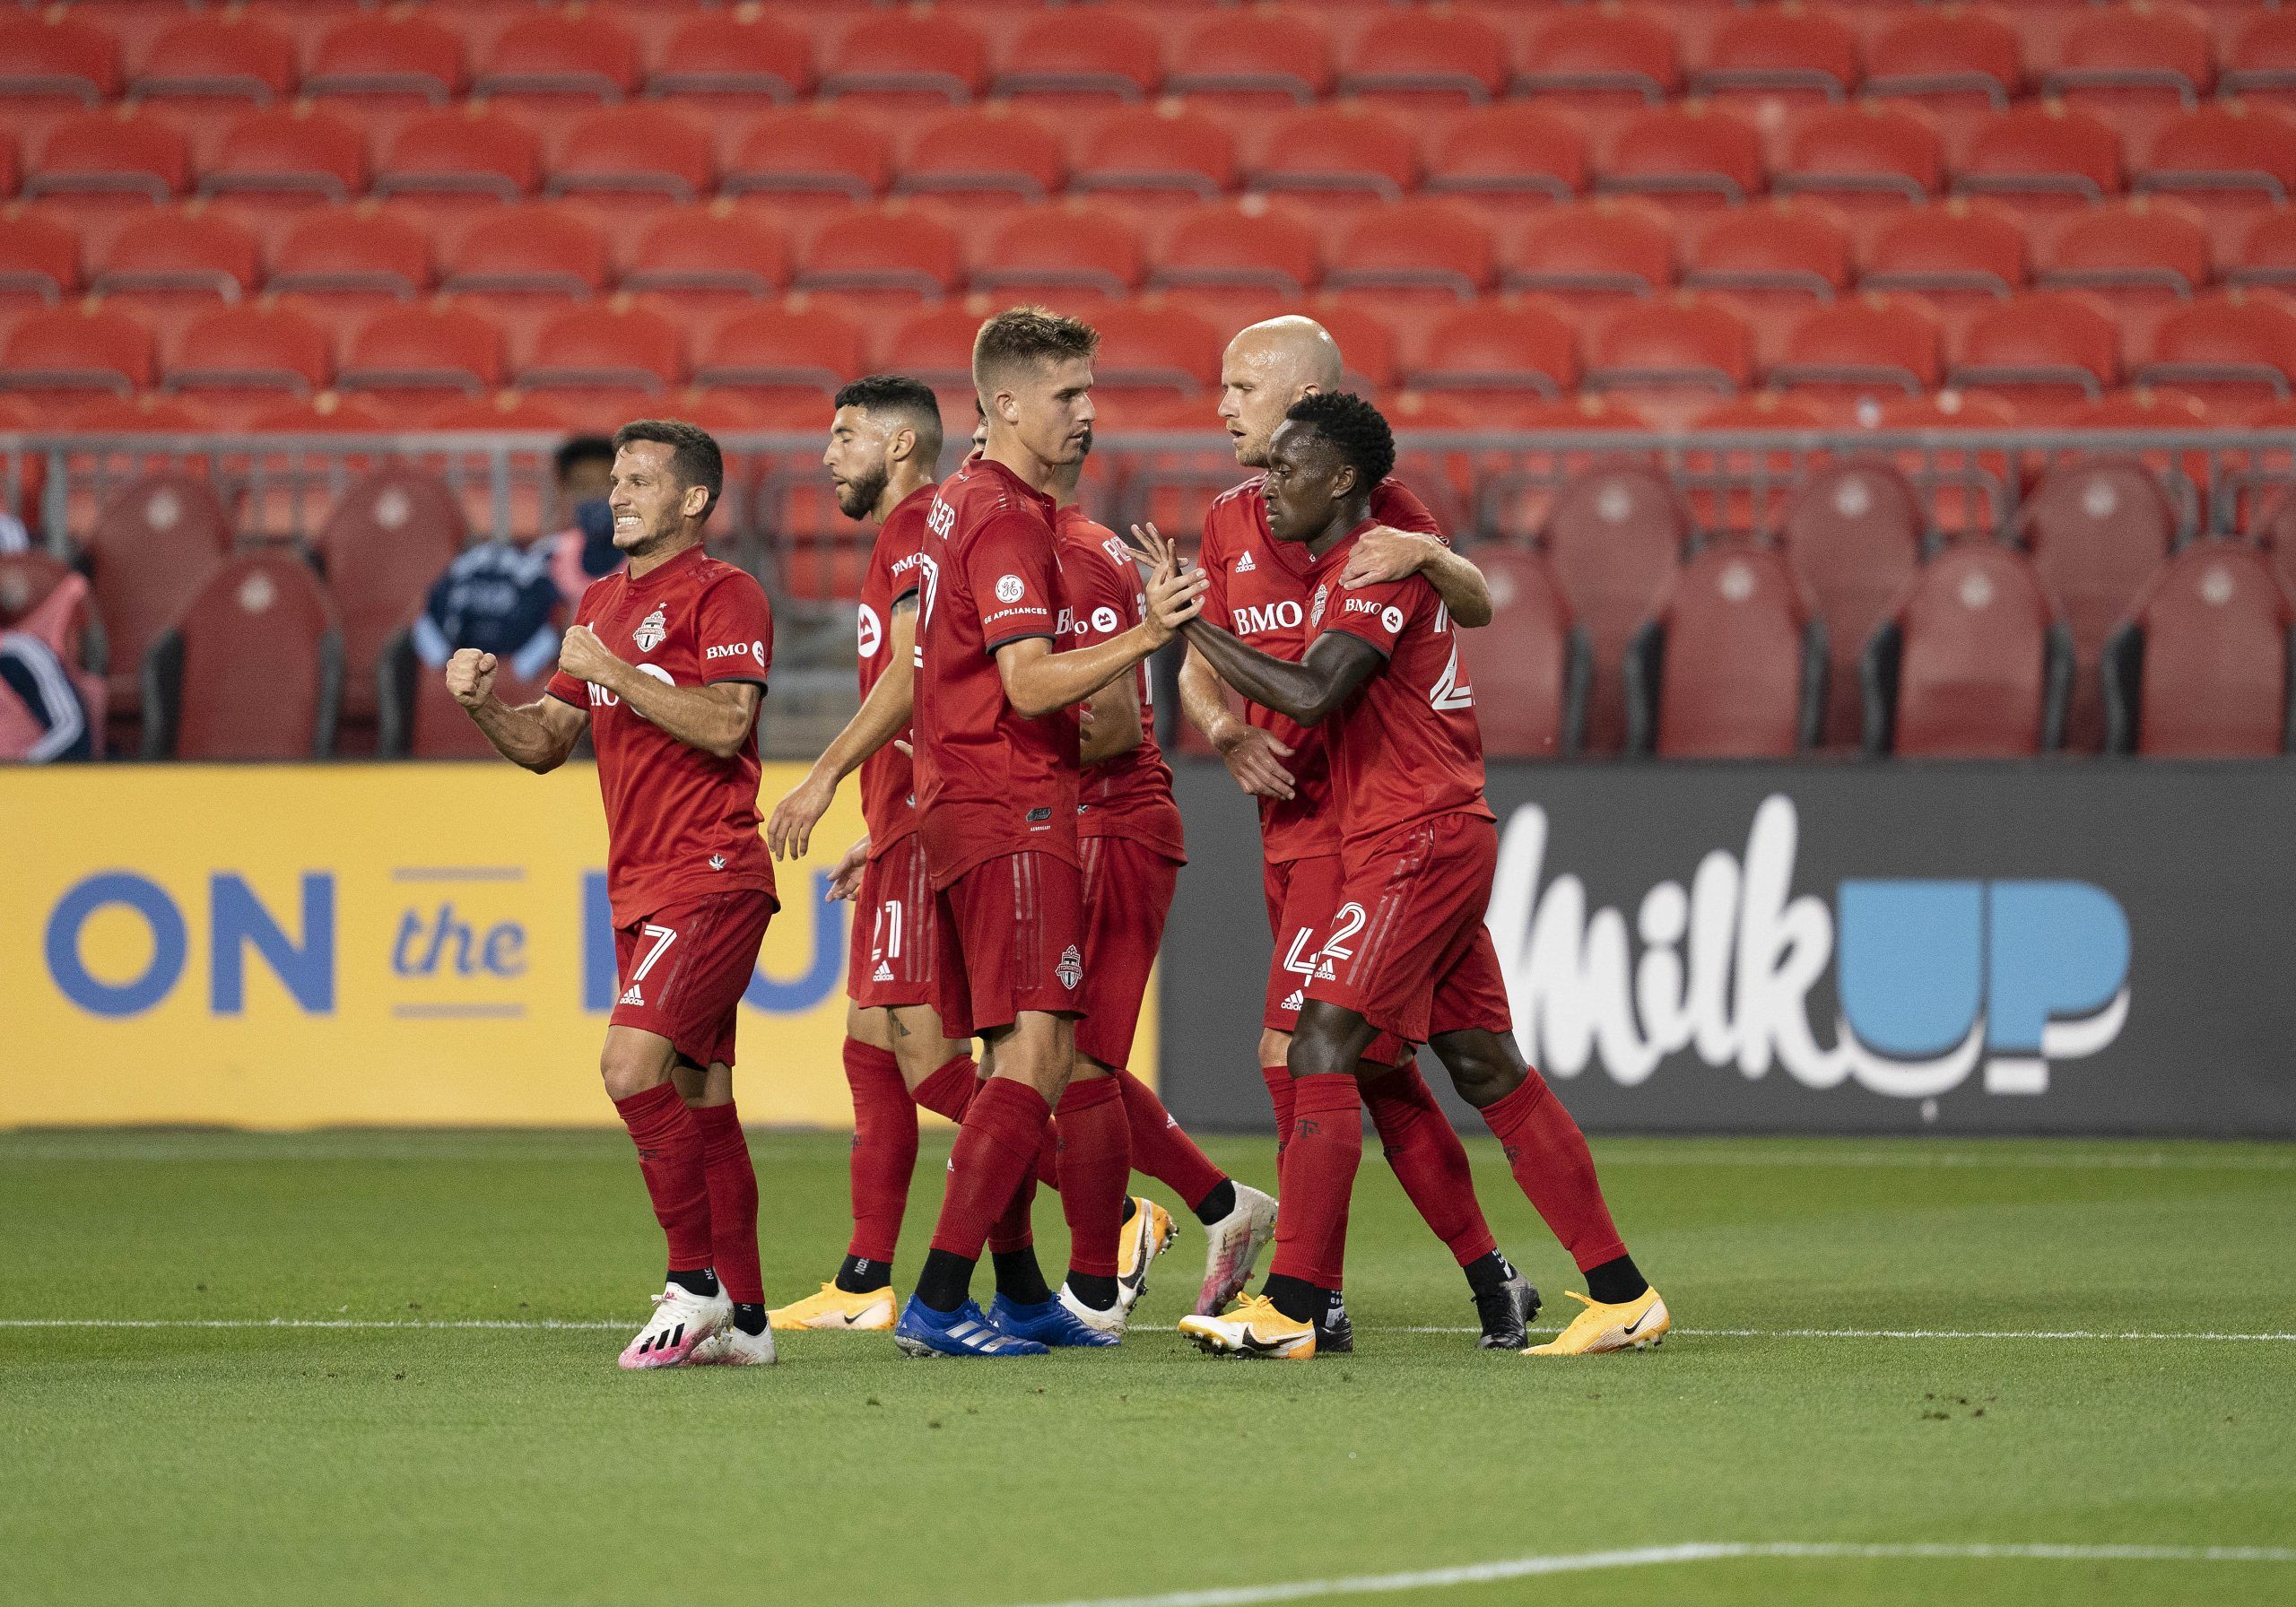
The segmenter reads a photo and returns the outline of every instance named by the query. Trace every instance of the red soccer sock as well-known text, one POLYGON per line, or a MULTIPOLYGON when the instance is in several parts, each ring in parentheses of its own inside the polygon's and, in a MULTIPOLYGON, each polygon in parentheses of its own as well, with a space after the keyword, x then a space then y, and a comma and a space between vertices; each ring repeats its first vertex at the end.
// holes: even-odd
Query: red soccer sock
POLYGON ((950 1160, 950 1176, 931 1247, 977 1262, 992 1226, 1011 1209, 1037 1154, 1050 1109, 1043 1097, 1026 1084, 1010 1078, 993 1078, 981 1084, 968 1108, 950 1160))
POLYGON ((1260 1072, 1270 1096, 1274 1114, 1279 1175, 1280 1178, 1283 1159, 1291 1138, 1294 1116, 1295 1094, 1294 1081, 1286 1064, 1262 1065, 1260 1072))
POLYGON ((1353 1074, 1326 1074, 1296 1078, 1292 1134, 1281 1168, 1283 1193, 1275 1236, 1276 1252, 1270 1272, 1329 1289, 1340 1288, 1344 1259, 1344 1220, 1361 1154, 1361 1103, 1353 1074))
POLYGON ((1003 1211, 990 1225, 987 1242, 991 1253, 1006 1254, 1030 1248, 1033 1246, 1032 1207, 1039 1179, 1032 1167, 1024 1177, 1003 1211))
POLYGON ((1578 1126, 1534 1068, 1521 1086, 1480 1112, 1501 1143, 1516 1181, 1582 1272, 1627 1254, 1605 1201, 1588 1147, 1578 1126))
POLYGON ((752 1160, 735 1103, 691 1110, 702 1138, 702 1156, 709 1203, 713 1268, 729 1299, 740 1304, 761 1304, 764 1299, 758 1242, 758 1188, 752 1160))
POLYGON ((1114 1279, 1118 1271, 1118 1245, 1132 1164, 1127 1114, 1120 1085, 1113 1076, 1072 1081, 1058 1104, 1056 1119, 1061 1168, 1066 1181, 1060 1196, 1071 1238, 1070 1270, 1082 1274, 1114 1279))
POLYGON ((848 1037, 843 1048, 844 1067, 852 1096, 855 1128, 849 1167, 853 1230, 848 1254, 857 1259, 890 1264, 894 1258, 918 1146, 917 1113, 893 1054, 848 1037))
POLYGON ((667 1240, 669 1271, 699 1271, 712 1264, 711 1216, 700 1128, 672 1082, 666 1082, 613 1102, 633 1141, 654 1210, 667 1240))
POLYGON ((1173 1190, 1193 1212, 1227 1176, 1205 1156, 1177 1122, 1154 1091, 1129 1071, 1118 1069, 1111 1079, 1118 1086, 1130 1134, 1131 1167, 1173 1190))
POLYGON ((961 1123, 980 1086, 978 1064, 970 1055, 961 1055, 949 1061, 921 1081, 910 1096, 915 1105, 961 1123))
POLYGON ((1463 1267, 1496 1249, 1496 1241, 1475 1195, 1467 1153, 1415 1064, 1361 1084, 1362 1096, 1382 1142, 1385 1157, 1414 1207, 1463 1267))

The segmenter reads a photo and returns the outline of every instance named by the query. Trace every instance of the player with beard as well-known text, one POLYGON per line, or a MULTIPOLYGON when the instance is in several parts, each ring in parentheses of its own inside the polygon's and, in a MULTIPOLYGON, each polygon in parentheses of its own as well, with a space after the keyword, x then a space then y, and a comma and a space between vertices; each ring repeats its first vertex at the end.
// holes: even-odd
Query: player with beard
MULTIPOLYGON (((1286 1160, 1274 1263, 1260 1297, 1223 1316, 1185 1317, 1180 1329, 1209 1352, 1308 1359, 1318 1350, 1316 1319, 1329 1307, 1328 1271, 1362 1149, 1357 1081, 1377 1037, 1429 1045, 1500 1141, 1517 1181, 1588 1280, 1584 1308, 1557 1339, 1528 1353, 1576 1356, 1657 1342, 1672 1322, 1665 1302, 1642 1277, 1614 1227, 1582 1134, 1517 1047, 1497 956, 1483 922, 1496 867, 1499 833, 1486 798, 1481 736, 1448 607, 1425 577, 1345 589, 1352 547, 1376 524, 1371 494, 1394 466, 1394 439, 1383 417, 1359 396, 1324 393, 1297 402, 1269 441, 1263 491, 1273 538, 1306 557, 1312 641, 1298 663, 1257 651, 1227 630, 1199 621, 1184 627, 1192 647, 1248 698, 1324 734, 1341 842, 1343 887, 1289 1047, 1288 1068, 1296 1084, 1294 1133, 1286 1160)), ((1160 560, 1170 552, 1149 531, 1142 543, 1160 560)))
MULTIPOLYGON (((1264 898, 1274 940, 1257 1060, 1275 1110, 1281 1168, 1293 1123, 1293 1081, 1285 1065, 1292 1035, 1321 946, 1342 901, 1339 825, 1321 738, 1279 711, 1249 701, 1239 718, 1214 669, 1192 645, 1179 679, 1183 712, 1215 747, 1243 789, 1258 799, 1265 859, 1264 898)), ((1381 1036, 1368 1047, 1359 1082, 1387 1160, 1408 1197, 1465 1273, 1485 1348, 1521 1349, 1539 1297, 1500 1252, 1475 1195, 1466 1153, 1404 1043, 1381 1036)), ((1270 540, 1262 477, 1257 474, 1218 498, 1205 516, 1200 560, 1208 579, 1205 617, 1277 657, 1298 659, 1309 646, 1306 560, 1300 549, 1270 540)), ((1243 467, 1264 468, 1269 440, 1294 402, 1337 388, 1344 369, 1336 343, 1312 319, 1286 316, 1239 333, 1223 355, 1220 416, 1243 467)), ((1492 617, 1488 592, 1475 567, 1447 546, 1425 506, 1395 478, 1383 477, 1369 490, 1370 513, 1379 525, 1354 543, 1342 585, 1392 584, 1422 573, 1460 622, 1480 626, 1492 617)), ((1344 1305, 1336 1299, 1318 1325, 1319 1344, 1327 1354, 1352 1345, 1344 1305)), ((1335 1243, 1316 1273, 1337 1295, 1341 1245, 1335 1243)))

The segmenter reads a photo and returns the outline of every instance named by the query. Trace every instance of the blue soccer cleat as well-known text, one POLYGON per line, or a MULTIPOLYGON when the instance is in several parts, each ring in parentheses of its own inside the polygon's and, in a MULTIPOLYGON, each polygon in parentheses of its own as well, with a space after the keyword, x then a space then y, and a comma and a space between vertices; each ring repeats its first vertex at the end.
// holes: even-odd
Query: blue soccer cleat
POLYGON ((1000 1358, 1046 1354, 1048 1346, 1000 1331, 985 1317, 975 1301, 969 1299, 953 1311, 944 1313, 927 1307, 914 1296, 908 1300, 893 1333, 896 1346, 908 1357, 1000 1358))
POLYGON ((1083 1321, 1056 1297, 1037 1304, 1022 1305, 999 1293, 993 1301, 987 1320, 1002 1333, 1022 1342, 1031 1342, 1043 1348, 1085 1347, 1109 1347, 1119 1343, 1120 1334, 1098 1329, 1083 1321))

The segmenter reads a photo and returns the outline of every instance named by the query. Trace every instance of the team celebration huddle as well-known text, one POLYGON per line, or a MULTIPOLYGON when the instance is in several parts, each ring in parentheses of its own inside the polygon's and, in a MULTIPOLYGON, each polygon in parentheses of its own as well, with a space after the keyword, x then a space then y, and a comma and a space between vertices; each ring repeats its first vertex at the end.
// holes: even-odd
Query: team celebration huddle
POLYGON ((1020 308, 987 319, 973 346, 978 425, 962 466, 936 484, 944 424, 929 387, 892 374, 855 381, 837 395, 824 461, 844 515, 876 526, 858 612, 860 708, 795 789, 761 821, 757 725, 772 656, 771 612, 757 580, 702 550, 724 471, 717 443, 689 423, 640 420, 617 433, 609 506, 624 568, 584 593, 544 696, 521 708, 495 696, 495 656, 464 649, 447 665, 448 688, 506 759, 544 773, 591 736, 607 819, 617 993, 600 1064, 667 1241, 667 1281, 622 1367, 771 1364, 777 1328, 887 1330, 905 1355, 1004 1359, 1120 1343, 1153 1264, 1180 1236, 1170 1210, 1131 1187, 1135 1170, 1177 1198, 1205 1233, 1204 1277, 1180 1331, 1206 1353, 1297 1360, 1354 1347, 1343 1293, 1349 1201, 1362 1156, 1364 1110, 1406 1196, 1463 1271, 1485 1348, 1574 1357, 1657 1343, 1673 1320, 1614 1225, 1581 1131, 1518 1049, 1485 916, 1499 852, 1474 698, 1455 635, 1491 618, 1485 582, 1397 480, 1391 430, 1371 404, 1341 390, 1342 354, 1319 325, 1287 317, 1244 329, 1225 351, 1219 415, 1249 477, 1211 505, 1194 563, 1152 524, 1118 536, 1077 505, 1093 430, 1094 330, 1079 319, 1020 308), (1275 1198, 1222 1173, 1126 1065, 1185 851, 1171 774, 1156 744, 1148 659, 1181 639, 1181 708, 1259 806, 1274 953, 1257 1051, 1278 1133, 1275 1198), (758 1187, 733 1096, 736 1011, 777 903, 773 861, 804 855, 840 784, 857 769, 865 834, 838 864, 831 896, 853 899, 845 1066, 853 1096, 852 1236, 836 1273, 812 1296, 768 1310, 757 1242, 758 1187), (1575 1314, 1552 1342, 1529 1343, 1541 1299, 1502 1253, 1474 1187, 1465 1149, 1415 1064, 1424 1045, 1500 1141, 1515 1182, 1585 1277, 1575 1314), (959 1124, 930 1248, 905 1299, 895 1290, 893 1257, 918 1154, 920 1107, 959 1124), (1072 1249, 1057 1290, 1036 1257, 1031 1227, 1040 1192, 1057 1193, 1072 1249), (973 1292, 984 1250, 995 1290, 985 1310, 973 1292))

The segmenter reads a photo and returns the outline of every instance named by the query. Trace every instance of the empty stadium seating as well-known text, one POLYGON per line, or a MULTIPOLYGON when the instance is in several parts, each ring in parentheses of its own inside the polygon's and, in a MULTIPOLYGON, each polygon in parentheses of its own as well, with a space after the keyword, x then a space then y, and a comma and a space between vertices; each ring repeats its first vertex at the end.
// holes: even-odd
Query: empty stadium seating
POLYGON ((2250 757, 2283 753, 2292 750, 2289 677, 2296 604, 2264 553, 2252 547, 2222 541, 2194 544, 2162 565, 2104 650, 2103 690, 2109 751, 2178 757, 2250 757))

